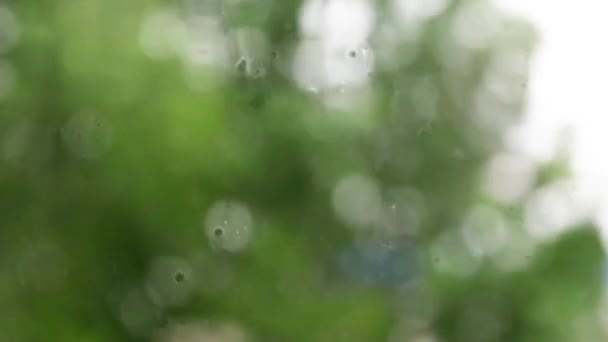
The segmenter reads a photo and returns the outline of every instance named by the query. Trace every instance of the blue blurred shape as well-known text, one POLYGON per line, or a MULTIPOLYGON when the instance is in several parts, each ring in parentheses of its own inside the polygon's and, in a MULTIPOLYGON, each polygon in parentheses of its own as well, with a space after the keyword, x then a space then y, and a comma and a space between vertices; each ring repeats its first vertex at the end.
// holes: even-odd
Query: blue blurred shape
POLYGON ((397 288, 417 278, 421 272, 421 258, 417 245, 410 239, 396 238, 394 239, 371 239, 360 242, 348 247, 340 252, 337 259, 339 273, 346 281, 355 283, 359 285, 386 288, 397 288))

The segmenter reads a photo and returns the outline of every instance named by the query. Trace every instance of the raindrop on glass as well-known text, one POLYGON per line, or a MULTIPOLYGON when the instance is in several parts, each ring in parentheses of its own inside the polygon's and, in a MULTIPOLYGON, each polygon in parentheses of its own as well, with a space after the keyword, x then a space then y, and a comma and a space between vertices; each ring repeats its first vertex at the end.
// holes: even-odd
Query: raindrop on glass
POLYGON ((241 57, 237 62, 235 66, 238 73, 252 79, 260 78, 266 75, 266 67, 265 63, 258 59, 251 58, 241 57))
POLYGON ((335 87, 344 86, 350 88, 363 86, 368 82, 370 73, 374 70, 374 54, 370 47, 365 46, 356 46, 352 48, 340 49, 336 49, 334 53, 332 50, 326 52, 325 61, 325 70, 329 87, 335 87))
POLYGON ((195 284, 193 272, 189 262, 183 259, 175 257, 163 257, 154 261, 149 268, 146 280, 146 290, 153 302, 162 307, 171 306, 177 306, 182 304, 188 300, 192 294, 195 288, 195 284))
POLYGON ((231 32, 229 36, 235 53, 238 57, 236 64, 236 68, 238 73, 249 78, 259 78, 266 75, 267 67, 271 59, 270 43, 265 32, 258 28, 254 27, 242 27, 231 32))
POLYGON ((247 71, 247 62, 245 58, 241 58, 236 64, 237 71, 242 74, 245 74, 247 71))
POLYGON ((249 208, 243 203, 231 200, 218 200, 208 210, 205 219, 205 230, 208 238, 213 248, 233 252, 237 252, 246 248, 252 237, 253 220, 249 208))

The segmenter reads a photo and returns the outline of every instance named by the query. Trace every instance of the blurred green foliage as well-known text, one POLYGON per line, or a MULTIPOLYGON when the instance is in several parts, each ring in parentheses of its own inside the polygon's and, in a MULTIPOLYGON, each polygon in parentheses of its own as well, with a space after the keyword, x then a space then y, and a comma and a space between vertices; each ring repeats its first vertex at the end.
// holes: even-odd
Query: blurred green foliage
MULTIPOLYGON (((602 249, 592 228, 587 226, 540 246, 525 269, 513 272, 498 270, 488 258, 472 276, 462 277, 438 272, 430 247, 438 236, 458 226, 468 208, 483 202, 505 213, 522 211, 520 204, 510 209, 484 197, 479 188, 481 167, 502 145, 497 137, 508 127, 508 123, 494 131, 479 126, 469 114, 491 58, 504 49, 519 49, 531 54, 535 38, 532 28, 512 18, 487 48, 473 51, 469 60, 449 69, 437 59, 436 45, 450 33, 449 21, 464 1, 453 1, 443 13, 428 21, 415 41, 398 47, 398 56, 415 46, 418 52, 413 62, 378 65, 370 80, 374 93, 372 104, 345 111, 323 105, 318 96, 299 90, 288 76, 269 66, 263 78, 246 78, 235 69, 220 75, 211 67, 197 74, 202 88, 192 88, 179 57, 158 61, 145 56, 139 44, 140 25, 150 9, 172 8, 185 18, 193 9, 186 2, 90 0, 60 1, 0 1, 15 13, 21 31, 17 45, 0 57, 12 64, 17 76, 10 95, 0 101, 0 133, 4 154, 0 161, 0 341, 147 341, 167 327, 196 318, 213 322, 236 321, 255 341, 386 341, 415 341, 417 334, 433 334, 438 341, 602 341, 594 313, 602 291, 602 249), (408 288, 353 284, 335 268, 337 255, 359 238, 335 215, 331 202, 333 187, 342 176, 354 173, 369 175, 384 189, 406 186, 416 189, 425 199, 427 215, 413 239, 421 252, 417 284, 430 293, 434 311, 426 317, 418 294, 407 296, 408 288), (194 294, 180 306, 139 313, 146 329, 133 335, 121 316, 121 300, 131 287, 142 287, 151 262, 163 256, 175 256, 190 261, 197 282, 194 294), (216 200, 233 199, 247 204, 253 216, 253 241, 242 253, 219 252, 210 248, 204 225, 205 212, 216 200), (428 77, 437 94, 438 116, 430 122, 408 114, 416 110, 411 99, 395 102, 394 95, 420 77, 428 77), (43 259, 23 259, 33 247, 48 244, 53 246, 43 259), (56 268, 65 269, 65 278, 53 286, 56 268), (407 311, 421 319, 416 323, 407 322, 407 311), (76 116, 76 133, 69 128, 76 116)), ((225 30, 254 25, 267 34, 274 57, 287 57, 298 39, 297 14, 301 1, 227 1, 201 3, 203 13, 223 8, 222 25, 225 30)), ((561 176, 563 167, 552 165, 539 175, 539 186, 553 174, 561 176)), ((376 2, 378 23, 387 19, 386 1, 376 2)), ((522 98, 512 105, 513 123, 526 99, 522 98)), ((229 56, 228 66, 235 66, 239 56, 229 56)), ((371 45, 378 50, 383 48, 372 36, 371 45)))

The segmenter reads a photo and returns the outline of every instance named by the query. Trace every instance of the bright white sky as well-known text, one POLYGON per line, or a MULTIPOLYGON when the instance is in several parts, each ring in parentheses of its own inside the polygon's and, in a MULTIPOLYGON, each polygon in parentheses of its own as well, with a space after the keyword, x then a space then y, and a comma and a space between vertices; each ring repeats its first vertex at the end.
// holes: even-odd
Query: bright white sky
POLYGON ((530 97, 526 118, 515 132, 512 146, 538 160, 550 159, 558 145, 558 137, 567 127, 570 131, 572 164, 575 175, 575 191, 600 202, 598 217, 603 224, 604 236, 608 237, 608 88, 608 40, 605 36, 608 32, 608 22, 605 17, 608 12, 608 0, 493 0, 497 5, 514 14, 528 18, 538 29, 541 39, 531 70, 530 97))

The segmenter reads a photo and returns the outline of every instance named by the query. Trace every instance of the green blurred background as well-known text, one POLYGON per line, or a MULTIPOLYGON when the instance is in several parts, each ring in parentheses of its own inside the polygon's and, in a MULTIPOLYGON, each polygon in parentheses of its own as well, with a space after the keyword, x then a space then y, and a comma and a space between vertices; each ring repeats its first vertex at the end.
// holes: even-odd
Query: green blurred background
MULTIPOLYGON (((580 228, 541 242, 528 235, 525 199, 536 190, 568 177, 567 158, 534 167, 521 194, 496 198, 483 189, 487 163, 504 149, 500 137, 518 118, 525 103, 528 62, 537 39, 534 29, 522 20, 506 17, 482 0, 430 1, 406 6, 406 12, 418 16, 398 17, 394 2, 268 0, 178 1, 58 0, 3 1, 0 9, 0 341, 291 341, 464 341, 602 341, 603 252, 593 226, 582 221, 580 228), (310 21, 303 13, 321 13, 333 4, 343 16, 324 18, 356 31, 363 26, 348 6, 375 13, 375 24, 360 45, 348 43, 334 50, 323 34, 306 28, 310 21), (316 67, 313 46, 331 62, 324 69, 316 67)), ((517 167, 516 162, 499 164, 500 168, 517 167)))

